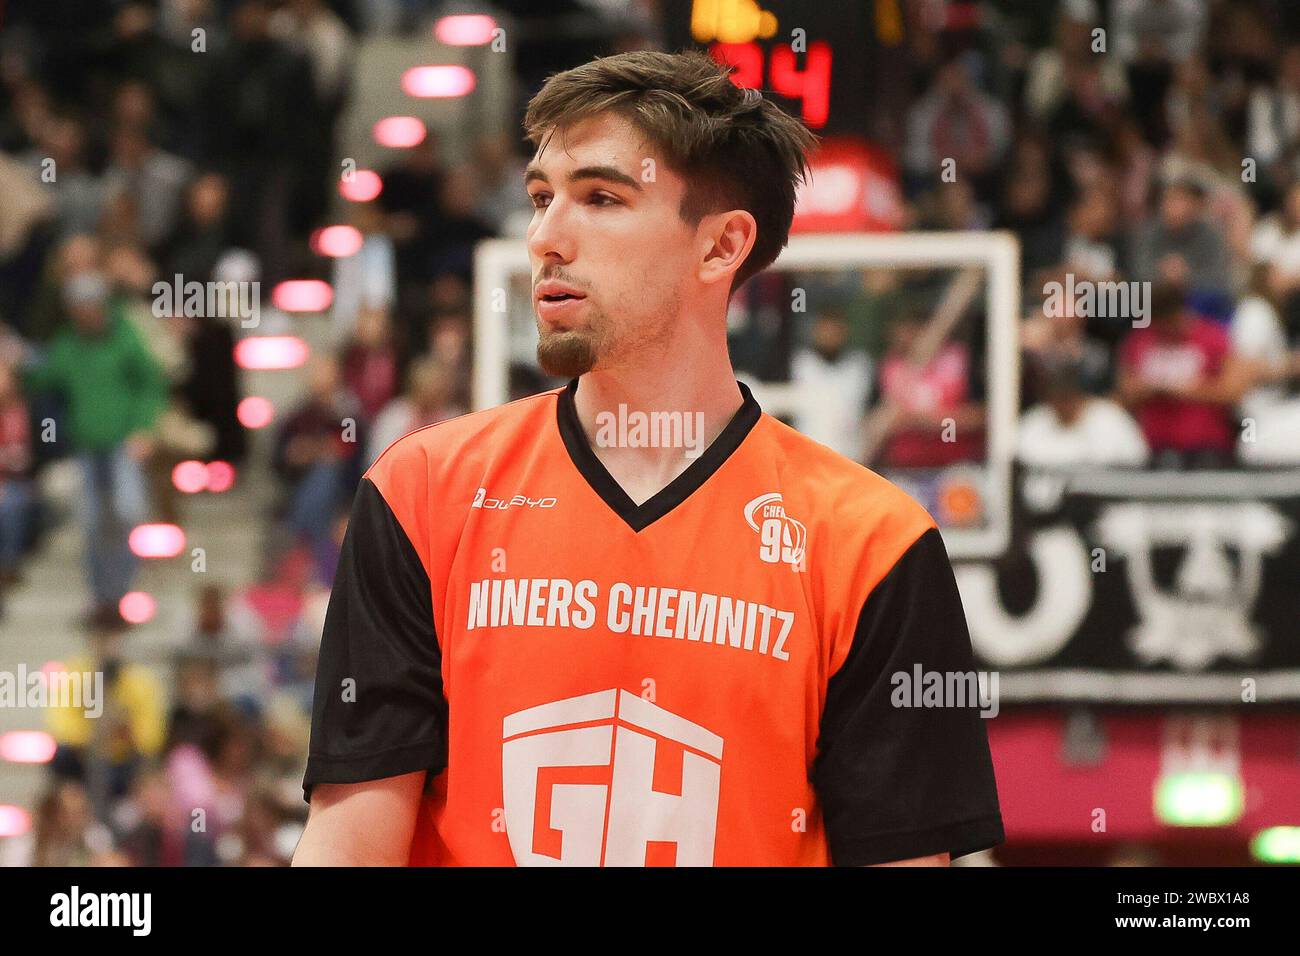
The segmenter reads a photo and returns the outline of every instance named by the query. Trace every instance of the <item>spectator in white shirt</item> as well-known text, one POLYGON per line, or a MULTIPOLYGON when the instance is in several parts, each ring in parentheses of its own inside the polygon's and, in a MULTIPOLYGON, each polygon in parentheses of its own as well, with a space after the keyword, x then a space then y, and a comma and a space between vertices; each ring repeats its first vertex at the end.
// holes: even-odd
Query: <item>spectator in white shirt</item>
POLYGON ((973 177, 978 180, 995 174, 1011 143, 1011 117, 1005 105, 979 88, 965 60, 954 56, 938 70, 930 87, 910 108, 907 118, 907 141, 903 156, 904 165, 910 175, 927 180, 938 175, 943 160, 952 159, 962 178, 973 177))
POLYGON ((1268 283, 1281 311, 1287 312, 1300 287, 1300 183, 1295 183, 1287 191, 1281 210, 1262 219, 1255 229, 1250 242, 1254 262, 1265 264, 1269 269, 1268 283))
POLYGON ((1275 275, 1267 264, 1256 264, 1250 294, 1240 302, 1232 318, 1229 335, 1234 351, 1250 365, 1256 384, 1241 400, 1240 409, 1243 425, 1238 442, 1238 455, 1244 463, 1258 465, 1300 464, 1300 396, 1288 391, 1287 382, 1300 376, 1300 350, 1290 349, 1276 302, 1275 275))
POLYGON ((411 363, 408 373, 406 392, 384 405, 372 423, 367 451, 367 462, 372 463, 395 441, 415 429, 463 414, 468 410, 454 404, 455 380, 441 361, 430 356, 425 356, 411 363))
POLYGON ((1270 167, 1284 159, 1286 155, 1300 140, 1300 45, 1293 44, 1286 47, 1282 55, 1276 83, 1261 83, 1252 90, 1248 102, 1246 139, 1247 155, 1255 159, 1261 167, 1270 167))
POLYGON ((810 345, 797 350, 791 361, 791 379, 802 398, 800 409, 794 416, 794 426, 809 437, 856 461, 862 459, 864 435, 862 425, 873 376, 872 362, 866 354, 848 346, 849 328, 840 310, 827 310, 813 320, 810 345))
POLYGON ((1081 370, 1076 362, 1063 362, 1043 372, 1045 400, 1024 413, 1020 421, 1017 442, 1017 457, 1025 465, 1038 468, 1103 467, 1129 467, 1145 465, 1149 457, 1149 449, 1136 422, 1120 405, 1108 399, 1088 395, 1083 388, 1081 370))
POLYGON ((185 193, 193 171, 190 163, 155 146, 142 129, 119 126, 113 133, 111 139, 111 163, 104 177, 106 196, 126 195, 133 205, 136 231, 146 247, 153 248, 170 236, 177 224, 184 206, 185 193))
POLYGON ((364 308, 391 309, 396 301, 397 276, 395 250, 392 240, 384 230, 384 216, 375 203, 357 203, 352 208, 353 225, 363 234, 362 246, 354 254, 335 258, 333 272, 334 299, 331 312, 336 343, 341 344, 354 334, 359 312, 364 308))

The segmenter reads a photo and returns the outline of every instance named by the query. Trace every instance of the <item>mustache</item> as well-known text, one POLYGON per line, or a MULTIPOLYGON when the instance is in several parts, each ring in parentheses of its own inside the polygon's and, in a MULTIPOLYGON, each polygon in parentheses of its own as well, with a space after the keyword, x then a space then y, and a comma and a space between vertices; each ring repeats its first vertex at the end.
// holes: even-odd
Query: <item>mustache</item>
POLYGON ((570 276, 558 271, 550 271, 544 270, 532 279, 532 283, 533 287, 544 281, 556 281, 566 283, 582 291, 587 291, 587 286, 583 283, 570 276))

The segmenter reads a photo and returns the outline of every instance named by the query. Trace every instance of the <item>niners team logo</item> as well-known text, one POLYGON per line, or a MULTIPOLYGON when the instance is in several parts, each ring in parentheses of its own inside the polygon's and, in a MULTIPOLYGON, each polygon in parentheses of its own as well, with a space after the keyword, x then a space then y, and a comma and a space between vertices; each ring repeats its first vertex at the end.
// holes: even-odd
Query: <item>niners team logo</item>
POLYGON ((716 833, 723 738, 626 690, 612 689, 531 707, 503 718, 503 799, 507 836, 517 866, 712 866, 716 833))
POLYGON ((781 493, 768 493, 751 500, 744 508, 744 517, 749 527, 759 533, 760 539, 759 557, 767 563, 785 562, 795 571, 804 571, 805 548, 807 533, 804 524, 786 514, 781 493))

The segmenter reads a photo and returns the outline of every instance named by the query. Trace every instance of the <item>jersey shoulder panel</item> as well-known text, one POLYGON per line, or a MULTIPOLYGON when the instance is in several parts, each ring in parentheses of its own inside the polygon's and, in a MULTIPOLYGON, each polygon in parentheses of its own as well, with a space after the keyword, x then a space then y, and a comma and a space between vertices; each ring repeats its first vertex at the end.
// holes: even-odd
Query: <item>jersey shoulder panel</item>
POLYGON ((507 438, 513 433, 518 434, 537 422, 538 413, 554 415, 554 403, 561 389, 554 389, 521 398, 509 403, 419 427, 398 438, 380 454, 367 470, 366 476, 377 481, 416 458, 428 455, 444 458, 462 452, 480 442, 507 438))
POLYGON ((787 513, 807 523, 807 569, 821 585, 818 589, 828 606, 824 610, 854 619, 866 599, 914 543, 937 523, 919 502, 881 475, 801 433, 777 419, 765 414, 767 442, 779 476, 787 513))
POLYGON ((783 471, 782 480, 788 494, 802 492, 816 502, 818 511, 829 517, 839 527, 861 534, 870 534, 883 544, 885 540, 894 542, 904 550, 936 522, 923 506, 896 485, 869 468, 844 456, 765 413, 770 439, 775 447, 778 462, 783 471))
POLYGON ((556 413, 555 405, 560 388, 528 396, 509 403, 417 428, 396 440, 384 450, 363 474, 380 492, 419 551, 427 554, 431 503, 461 501, 468 507, 487 472, 496 464, 517 457, 543 435, 556 413))

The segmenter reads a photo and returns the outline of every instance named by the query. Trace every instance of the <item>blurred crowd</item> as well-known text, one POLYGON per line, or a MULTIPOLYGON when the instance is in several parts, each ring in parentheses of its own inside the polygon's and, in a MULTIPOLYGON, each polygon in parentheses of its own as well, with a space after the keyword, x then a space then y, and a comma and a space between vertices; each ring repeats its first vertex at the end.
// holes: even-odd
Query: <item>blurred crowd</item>
MULTIPOLYGON (((1054 3, 984 3, 955 30, 913 35, 911 88, 890 91, 893 139, 884 143, 900 162, 904 228, 947 231, 1009 230, 1020 240, 1022 272, 1020 459, 1042 467, 1145 465, 1178 468, 1296 465, 1300 459, 1300 7, 1264 0, 1062 0, 1054 3)), ((790 367, 791 378, 812 388, 833 379, 834 390, 797 424, 847 455, 890 468, 936 467, 983 456, 983 322, 966 322, 934 348, 919 342, 938 296, 916 294, 917 282, 900 270, 868 269, 827 307, 813 311, 790 367), (882 398, 892 407, 879 441, 856 425, 882 398)))
POLYGON ((430 27, 427 3, 329 4, 321 0, 24 5, 6 10, 0 52, 0 590, 22 583, 24 562, 64 514, 41 491, 59 467, 76 474, 75 507, 90 603, 78 611, 85 653, 60 661, 67 669, 105 674, 107 712, 92 720, 77 709, 51 711, 48 727, 58 744, 27 852, 36 864, 284 864, 305 816, 301 789, 317 643, 353 491, 361 473, 390 442, 415 428, 464 413, 469 404, 471 262, 474 242, 519 228, 521 155, 510 138, 484 136, 461 162, 450 163, 436 131, 382 168, 383 193, 364 203, 342 200, 335 139, 351 90, 355 46, 369 29, 430 27), (265 517, 261 565, 250 585, 197 584, 163 667, 133 646, 124 599, 137 584, 140 560, 129 545, 130 529, 147 522, 185 523, 185 501, 172 477, 178 463, 230 464, 235 495, 246 493, 246 474, 259 469, 273 476, 274 496, 258 505, 265 517), (275 307, 270 291, 282 280, 306 276, 330 281, 334 302, 301 377, 305 387, 258 443, 240 409, 246 394, 234 347, 247 336, 294 335, 297 321, 275 307), (312 246, 319 228, 339 221, 356 227, 363 241, 355 254, 330 260, 312 246), (153 288, 174 279, 217 287, 220 308, 194 310, 153 288), (253 282, 260 291, 255 322, 242 310, 253 282), (194 30, 202 30, 203 56, 193 53, 194 30))
MULTIPOLYGON (((337 133, 352 91, 355 50, 368 32, 428 23, 428 3, 307 0, 163 0, 84 4, 52 0, 8 9, 0 39, 0 593, 22 581, 24 561, 59 517, 43 499, 41 475, 57 464, 74 469, 90 605, 82 610, 86 650, 64 666, 104 672, 110 701, 102 719, 55 710, 49 726, 59 745, 35 819, 29 859, 37 864, 285 864, 306 814, 301 794, 316 646, 353 490, 362 471, 397 436, 466 411, 469 404, 473 244, 490 236, 518 236, 530 213, 519 175, 526 156, 515 137, 480 137, 453 162, 436 130, 381 169, 382 193, 366 202, 339 199, 337 133), (264 555, 251 585, 197 585, 165 668, 135 659, 121 605, 139 571, 126 534, 141 522, 185 520, 171 475, 179 461, 227 462, 242 476, 261 454, 278 484, 265 509, 264 555), (254 443, 239 410, 245 392, 233 348, 244 336, 293 333, 268 294, 284 278, 327 278, 335 295, 327 317, 333 349, 314 351, 297 404, 278 416, 266 445, 254 443), (180 275, 197 283, 261 284, 259 326, 247 329, 233 307, 219 316, 158 309, 153 283, 180 275), (340 220, 359 230, 361 248, 331 262, 312 249, 317 229, 340 220), (206 53, 191 56, 196 29, 206 53)), ((1284 1, 1072 0, 980 3, 976 28, 909 34, 910 82, 881 96, 897 120, 875 136, 898 160, 906 229, 1012 231, 1022 244, 1022 460, 1034 465, 1295 465, 1300 453, 1300 18, 1284 1), (1044 308, 1050 283, 1148 283, 1144 318, 1044 308)), ((921 307, 901 271, 867 269, 819 305, 791 341, 785 375, 829 398, 797 425, 850 456, 895 468, 943 466, 983 455, 982 341, 975 322, 940 341, 926 341, 933 297, 921 307), (886 403, 892 410, 877 437, 860 427, 863 412, 886 403)), ((516 368, 511 392, 524 395, 547 384, 516 368)), ((763 371, 736 341, 738 368, 763 371)), ((939 3, 909 5, 918 18, 939 3)))

